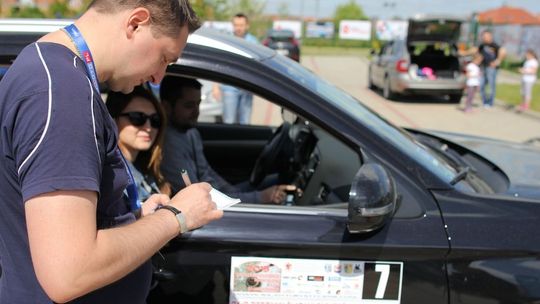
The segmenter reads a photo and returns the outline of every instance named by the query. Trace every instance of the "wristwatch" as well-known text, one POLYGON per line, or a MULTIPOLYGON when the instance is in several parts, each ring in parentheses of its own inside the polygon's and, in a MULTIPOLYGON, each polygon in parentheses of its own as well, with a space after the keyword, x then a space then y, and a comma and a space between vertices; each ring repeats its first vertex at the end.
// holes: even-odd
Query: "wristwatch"
POLYGON ((169 205, 161 205, 155 210, 164 209, 171 211, 175 216, 180 226, 180 234, 182 234, 188 231, 186 220, 183 213, 181 211, 174 207, 169 205))

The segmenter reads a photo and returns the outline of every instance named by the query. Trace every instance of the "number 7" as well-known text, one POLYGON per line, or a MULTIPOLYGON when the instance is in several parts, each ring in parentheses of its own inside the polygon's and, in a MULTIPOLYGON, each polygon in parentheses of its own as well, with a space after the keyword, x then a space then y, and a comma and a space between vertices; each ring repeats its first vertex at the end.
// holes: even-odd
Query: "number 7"
POLYGON ((375 267, 375 271, 377 272, 381 272, 381 273, 380 277, 375 296, 375 298, 381 299, 384 298, 385 291, 387 286, 390 270, 390 265, 386 264, 376 264, 375 267))

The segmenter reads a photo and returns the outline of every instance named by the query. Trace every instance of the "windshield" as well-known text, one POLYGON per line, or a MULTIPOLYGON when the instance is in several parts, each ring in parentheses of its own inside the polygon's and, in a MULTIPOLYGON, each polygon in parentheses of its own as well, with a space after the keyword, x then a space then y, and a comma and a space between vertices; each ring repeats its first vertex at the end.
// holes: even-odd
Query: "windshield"
POLYGON ((386 140, 396 148, 425 166, 445 181, 448 182, 455 176, 457 172, 444 158, 439 155, 434 153, 429 149, 414 139, 409 133, 402 129, 393 125, 366 107, 356 99, 333 85, 320 78, 305 68, 300 65, 290 63, 289 59, 278 56, 269 62, 272 66, 313 91, 321 95, 330 103, 348 113, 369 128, 386 140))

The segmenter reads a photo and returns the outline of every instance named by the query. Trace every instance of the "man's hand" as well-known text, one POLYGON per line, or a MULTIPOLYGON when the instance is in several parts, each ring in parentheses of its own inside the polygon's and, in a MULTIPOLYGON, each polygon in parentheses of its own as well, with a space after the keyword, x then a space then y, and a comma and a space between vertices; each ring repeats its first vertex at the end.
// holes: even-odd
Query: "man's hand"
POLYGON ((163 205, 170 201, 170 199, 168 195, 160 194, 153 194, 155 195, 151 195, 141 206, 142 212, 141 214, 143 218, 145 216, 153 213, 159 205, 163 205))
POLYGON ((216 204, 211 199, 210 193, 211 187, 208 183, 197 183, 185 188, 176 194, 167 204, 174 206, 184 214, 187 224, 188 229, 191 230, 198 228, 210 222, 218 219, 223 216, 223 211, 216 209, 216 204))
POLYGON ((261 192, 262 200, 263 203, 279 204, 283 203, 286 197, 287 193, 287 191, 294 191, 297 189, 296 186, 292 185, 276 185, 265 189, 261 192))

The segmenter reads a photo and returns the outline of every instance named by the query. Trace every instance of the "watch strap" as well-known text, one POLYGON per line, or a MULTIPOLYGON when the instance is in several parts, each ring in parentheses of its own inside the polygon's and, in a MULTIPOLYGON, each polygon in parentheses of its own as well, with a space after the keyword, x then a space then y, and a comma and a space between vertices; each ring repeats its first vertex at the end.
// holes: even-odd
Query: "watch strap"
POLYGON ((187 224, 184 214, 181 211, 174 207, 169 205, 161 205, 155 210, 164 209, 168 210, 174 214, 179 224, 180 228, 180 234, 184 233, 188 231, 187 224))

